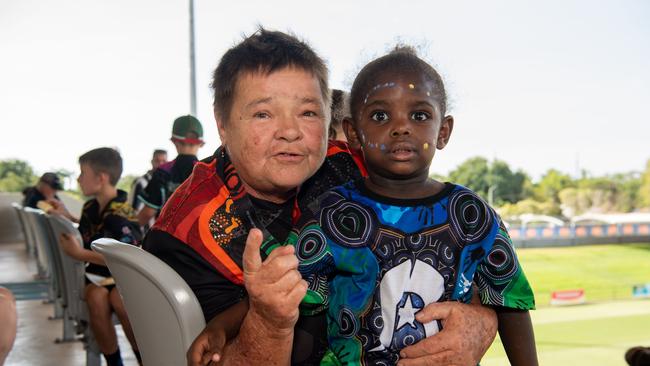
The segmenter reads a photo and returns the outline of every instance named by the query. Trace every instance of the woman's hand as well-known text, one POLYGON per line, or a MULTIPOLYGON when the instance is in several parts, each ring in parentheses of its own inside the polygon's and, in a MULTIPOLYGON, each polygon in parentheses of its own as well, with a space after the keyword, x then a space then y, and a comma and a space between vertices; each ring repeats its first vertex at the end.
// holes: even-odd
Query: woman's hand
POLYGON ((274 249, 263 263, 259 251, 262 243, 262 232, 258 229, 252 229, 249 234, 243 256, 244 283, 249 296, 250 311, 248 316, 253 316, 260 321, 260 325, 268 327, 272 334, 283 333, 292 333, 299 314, 298 306, 305 295, 307 290, 307 282, 303 280, 298 270, 298 260, 294 253, 294 246, 284 246, 274 249))
POLYGON ((490 308, 477 304, 465 304, 457 302, 441 302, 429 304, 417 314, 416 319, 423 324, 439 318, 443 323, 443 329, 438 333, 402 350, 400 354, 399 366, 432 366, 437 365, 476 366, 493 341, 497 330, 497 320, 495 312, 490 308))

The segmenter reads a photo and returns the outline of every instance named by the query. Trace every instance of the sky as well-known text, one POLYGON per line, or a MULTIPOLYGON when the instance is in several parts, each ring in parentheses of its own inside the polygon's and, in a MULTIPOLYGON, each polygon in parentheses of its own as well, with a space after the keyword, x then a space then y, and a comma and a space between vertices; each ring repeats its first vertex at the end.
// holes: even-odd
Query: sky
MULTIPOLYGON (((642 0, 580 1, 378 1, 226 1, 195 0, 197 114, 204 126, 206 144, 199 155, 206 158, 220 145, 212 112, 211 74, 223 53, 260 25, 270 29, 292 32, 312 45, 329 63, 331 87, 349 89, 356 73, 369 61, 386 53, 398 42, 415 45, 423 56, 441 73, 446 84, 455 125, 449 146, 436 154, 430 171, 444 175, 468 158, 478 156, 506 161, 514 169, 522 169, 538 180, 550 167, 577 176, 582 169, 594 175, 643 170, 650 154, 650 2, 642 0)), ((62 0, 58 1, 0 0, 0 159, 20 159, 28 161, 38 173, 61 169, 78 172, 77 157, 92 148, 107 146, 119 148, 124 160, 124 174, 142 174, 148 170, 153 149, 164 148, 176 155, 169 139, 174 118, 190 112, 189 0, 62 0)))

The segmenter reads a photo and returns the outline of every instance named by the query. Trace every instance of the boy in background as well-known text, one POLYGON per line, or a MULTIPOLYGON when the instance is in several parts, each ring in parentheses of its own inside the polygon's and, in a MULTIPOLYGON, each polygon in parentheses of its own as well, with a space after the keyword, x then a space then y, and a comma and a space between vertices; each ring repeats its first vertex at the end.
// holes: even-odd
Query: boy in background
MULTIPOLYGON (((89 311, 90 325, 99 347, 109 366, 119 366, 123 365, 115 329, 112 320, 112 312, 116 314, 139 362, 141 360, 130 323, 123 303, 102 255, 91 250, 90 243, 99 238, 106 237, 115 239, 128 244, 139 245, 142 235, 133 210, 127 201, 127 193, 115 187, 122 173, 122 158, 116 150, 109 148, 98 148, 81 155, 79 161, 81 172, 77 180, 83 195, 93 198, 84 204, 79 222, 79 228, 83 241, 81 246, 73 235, 62 234, 59 240, 64 251, 73 258, 86 262, 86 284, 84 295, 89 311)), ((72 216, 61 202, 54 212, 68 217, 72 216)))
POLYGON ((180 184, 184 182, 191 173, 194 165, 198 161, 197 157, 198 151, 204 144, 203 137, 203 129, 199 120, 191 115, 186 115, 178 118, 174 121, 171 140, 174 144, 178 154, 175 159, 160 166, 153 172, 152 179, 139 197, 140 202, 144 205, 138 213, 138 220, 141 226, 145 226, 152 218, 156 217, 165 203, 180 184))

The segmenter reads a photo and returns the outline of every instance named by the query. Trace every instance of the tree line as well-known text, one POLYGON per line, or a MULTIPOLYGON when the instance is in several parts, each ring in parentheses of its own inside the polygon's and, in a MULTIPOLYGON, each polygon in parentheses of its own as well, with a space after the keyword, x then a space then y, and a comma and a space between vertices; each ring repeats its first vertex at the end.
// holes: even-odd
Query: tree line
MULTIPOLYGON (((641 210, 650 210, 650 159, 642 172, 620 173, 602 176, 592 176, 584 170, 580 177, 576 178, 555 169, 549 169, 538 182, 533 182, 528 174, 522 170, 513 171, 506 162, 499 160, 490 161, 483 157, 474 157, 466 160, 453 170, 446 176, 436 175, 432 177, 442 181, 450 181, 472 189, 497 208, 502 216, 507 217, 527 213, 569 217, 589 212, 605 213, 616 212, 629 212, 641 210)), ((9 192, 19 192, 37 182, 38 177, 28 162, 16 159, 0 160, 0 191, 9 192)), ((135 176, 125 176, 117 187, 128 190, 135 176)), ((72 172, 62 169, 56 171, 63 179, 71 178, 72 172)))

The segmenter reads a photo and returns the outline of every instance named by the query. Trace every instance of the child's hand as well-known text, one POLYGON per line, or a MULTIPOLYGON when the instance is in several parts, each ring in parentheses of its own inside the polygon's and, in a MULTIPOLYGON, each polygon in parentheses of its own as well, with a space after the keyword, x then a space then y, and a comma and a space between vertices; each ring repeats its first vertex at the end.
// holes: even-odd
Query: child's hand
POLYGON ((221 355, 226 342, 226 338, 224 332, 211 332, 208 327, 199 334, 190 347, 187 353, 188 366, 203 366, 210 365, 217 362, 221 359, 221 355))
POLYGON ((63 202, 60 201, 55 199, 49 199, 51 200, 47 200, 47 203, 53 207, 46 213, 52 214, 56 214, 67 217, 67 215, 68 211, 63 202))

